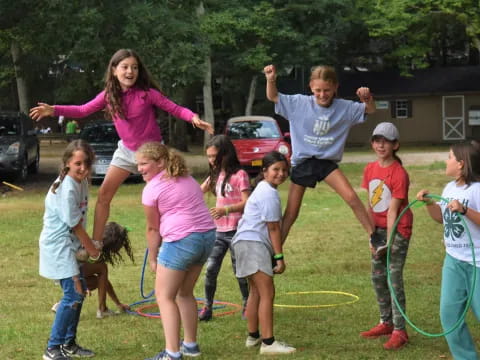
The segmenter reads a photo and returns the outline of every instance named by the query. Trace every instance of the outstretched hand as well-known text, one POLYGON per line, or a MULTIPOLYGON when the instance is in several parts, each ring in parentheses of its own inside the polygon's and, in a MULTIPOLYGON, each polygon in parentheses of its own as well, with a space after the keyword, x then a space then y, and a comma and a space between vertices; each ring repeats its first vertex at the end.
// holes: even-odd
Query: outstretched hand
POLYGON ((214 134, 214 130, 212 124, 209 123, 200 119, 198 116, 194 116, 192 119, 192 124, 193 126, 201 129, 208 132, 211 136, 212 135, 214 134))
POLYGON ((30 117, 34 120, 38 121, 45 117, 52 116, 54 115, 54 107, 45 103, 38 102, 38 106, 32 108, 29 113, 30 117))

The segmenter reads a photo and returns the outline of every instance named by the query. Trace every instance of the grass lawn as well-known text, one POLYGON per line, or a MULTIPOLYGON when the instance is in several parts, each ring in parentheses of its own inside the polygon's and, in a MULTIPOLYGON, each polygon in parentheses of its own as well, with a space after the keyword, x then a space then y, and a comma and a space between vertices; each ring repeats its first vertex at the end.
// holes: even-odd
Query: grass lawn
MULTIPOLYGON (((359 333, 378 323, 379 315, 370 280, 370 260, 367 237, 348 206, 324 184, 319 184, 316 189, 307 191, 300 216, 293 228, 284 249, 287 265, 286 273, 275 277, 277 304, 316 305, 338 303, 352 300, 344 295, 325 294, 288 295, 287 292, 308 291, 337 291, 350 293, 359 297, 359 301, 349 305, 320 308, 275 308, 275 336, 298 348, 296 354, 270 358, 314 359, 451 359, 444 338, 428 338, 409 328, 410 342, 404 349, 396 352, 385 352, 381 346, 386 339, 366 340, 359 337, 359 333)), ((41 359, 54 317, 49 308, 61 297, 61 290, 53 282, 38 276, 38 239, 42 224, 44 196, 47 188, 40 191, 12 192, 0 199, 0 246, 4 253, 0 260, 0 359, 41 359)), ((415 224, 405 271, 405 281, 408 315, 420 327, 430 332, 442 332, 439 320, 439 289, 444 249, 442 243, 442 227, 428 217, 424 208, 414 209, 415 224)), ((101 320, 96 319, 97 295, 95 291, 84 303, 78 334, 78 343, 96 351, 97 359, 114 360, 144 359, 163 349, 164 343, 160 320, 125 314, 101 320)), ((112 204, 111 219, 129 227, 136 260, 135 264, 127 263, 110 269, 110 278, 121 300, 128 304, 141 300, 139 285, 145 247, 145 222, 140 200, 143 184, 127 184, 122 186, 112 204)), ((229 316, 215 317, 211 322, 199 324, 199 339, 204 359, 259 359, 258 349, 245 349, 246 323, 238 313, 229 316)), ((436 163, 432 165, 407 167, 411 178, 410 199, 420 188, 427 188, 438 195, 448 180, 444 175, 444 163, 436 163)), ((242 299, 227 256, 219 278, 216 299, 239 304, 242 299)), ((364 164, 343 164, 342 168, 364 200, 367 193, 359 188, 364 164)), ((92 185, 89 218, 89 233, 93 222, 93 211, 98 187, 92 185)), ((468 317, 474 337, 480 339, 480 328, 470 313, 468 317)), ((153 287, 153 276, 147 269, 145 282, 146 292, 153 287)), ((196 288, 196 295, 203 298, 203 275, 196 288)), ((279 188, 285 206, 288 184, 279 188)), ((214 203, 214 196, 206 196, 210 205, 214 203)), ((113 302, 106 300, 110 307, 114 308, 113 302)), ((217 310, 226 312, 231 308, 217 310)))

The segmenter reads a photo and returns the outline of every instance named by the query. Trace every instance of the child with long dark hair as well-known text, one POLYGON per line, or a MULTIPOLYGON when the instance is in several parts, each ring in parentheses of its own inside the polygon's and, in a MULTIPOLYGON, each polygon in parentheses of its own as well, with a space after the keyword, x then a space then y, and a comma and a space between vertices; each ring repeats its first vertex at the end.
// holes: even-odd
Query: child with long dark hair
POLYGON ((254 347, 261 344, 260 354, 285 354, 295 352, 295 348, 275 340, 273 333, 273 305, 275 290, 273 278, 273 274, 282 274, 285 270, 285 265, 281 237, 281 220, 282 212, 280 199, 277 187, 287 179, 289 171, 288 162, 284 155, 275 151, 264 155, 262 169, 257 180, 258 184, 247 201, 243 216, 238 225, 237 232, 232 241, 232 245, 235 252, 237 277, 247 277, 250 287, 250 292, 247 303, 247 326, 249 334, 245 343, 246 347, 254 347), (272 268, 272 258, 275 264, 272 268))
POLYGON ((109 216, 111 201, 120 186, 131 173, 138 173, 135 161, 135 152, 143 143, 151 141, 162 141, 161 131, 156 121, 155 109, 161 109, 171 114, 213 134, 213 129, 212 125, 201 120, 198 115, 189 110, 174 103, 162 94, 158 86, 136 52, 130 49, 120 49, 111 58, 105 74, 105 88, 92 100, 85 104, 77 106, 71 105, 51 105, 40 103, 30 110, 30 115, 35 121, 47 116, 63 116, 71 118, 82 118, 99 111, 104 110, 107 117, 113 121, 116 129, 121 140, 111 162, 99 191, 95 209, 93 238, 100 241, 103 235, 104 228, 109 216))
MULTIPOLYGON (((474 291, 470 305, 476 318, 480 320, 480 287, 477 282, 480 277, 480 143, 476 141, 455 144, 451 146, 446 163, 446 176, 453 178, 443 189, 442 198, 446 200, 437 202, 424 196, 430 192, 425 189, 418 192, 417 199, 426 201, 428 213, 432 219, 444 225, 444 242, 446 253, 443 265, 440 304, 440 314, 442 326, 445 331, 451 329, 461 316, 471 292, 474 291), (475 256, 475 263, 473 263, 472 250, 469 234, 473 243, 475 256), (472 289, 472 278, 476 273, 477 283, 472 289), (459 214, 462 214, 468 229, 463 226, 459 214)), ((465 320, 456 329, 445 336, 451 353, 454 359, 478 359, 478 354, 475 345, 465 320)))
POLYGON ((88 144, 82 140, 75 140, 68 145, 64 153, 62 161, 62 168, 59 176, 48 191, 45 201, 44 223, 39 242, 40 252, 39 271, 41 276, 60 282, 63 292, 63 296, 58 306, 46 349, 43 355, 43 360, 68 360, 71 356, 80 357, 90 357, 95 355, 93 351, 84 348, 78 345, 76 341, 77 329, 86 289, 85 283, 78 263, 75 256, 76 251, 82 246, 86 249, 92 262, 100 258, 101 252, 97 249, 85 230, 86 225, 89 195, 88 196, 88 179, 94 158, 94 152, 88 144))
MULTIPOLYGON (((231 243, 236 231, 238 223, 242 215, 245 204, 250 193, 250 186, 249 177, 245 170, 241 169, 235 149, 230 139, 224 135, 218 135, 207 141, 206 152, 209 164, 209 173, 207 178, 201 186, 203 192, 211 191, 216 197, 216 206, 210 209, 210 213, 214 219, 217 228, 215 245, 208 259, 205 280, 205 305, 198 316, 201 321, 209 321, 213 315, 213 303, 217 285, 217 278, 226 253, 229 249, 234 275, 236 271, 235 258, 231 243)), ((246 278, 237 278, 242 296, 243 304, 242 316, 245 316, 244 312, 248 295, 248 284, 246 278)))

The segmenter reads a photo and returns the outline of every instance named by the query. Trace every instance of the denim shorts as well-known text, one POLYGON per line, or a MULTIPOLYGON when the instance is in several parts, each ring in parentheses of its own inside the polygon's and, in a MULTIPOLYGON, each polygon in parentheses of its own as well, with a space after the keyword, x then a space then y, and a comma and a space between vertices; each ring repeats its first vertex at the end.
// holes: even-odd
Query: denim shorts
POLYGON ((200 233, 201 232, 192 233, 180 240, 169 242, 163 242, 160 249, 157 260, 157 263, 169 269, 181 271, 187 271, 191 265, 203 265, 207 260, 214 246, 216 235, 215 228, 209 231, 200 233))

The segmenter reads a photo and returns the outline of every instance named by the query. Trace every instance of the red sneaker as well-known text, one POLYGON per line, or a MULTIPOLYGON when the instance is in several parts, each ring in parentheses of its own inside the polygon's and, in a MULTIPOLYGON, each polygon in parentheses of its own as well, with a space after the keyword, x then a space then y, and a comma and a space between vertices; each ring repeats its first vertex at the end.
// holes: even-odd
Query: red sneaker
POLYGON ((388 335, 392 334, 394 327, 388 323, 380 323, 368 331, 361 332, 360 335, 361 336, 365 338, 376 338, 381 336, 388 335))
POLYGON ((395 350, 399 349, 405 345, 408 341, 408 336, 405 330, 394 330, 389 340, 383 345, 384 349, 391 350, 395 350))

